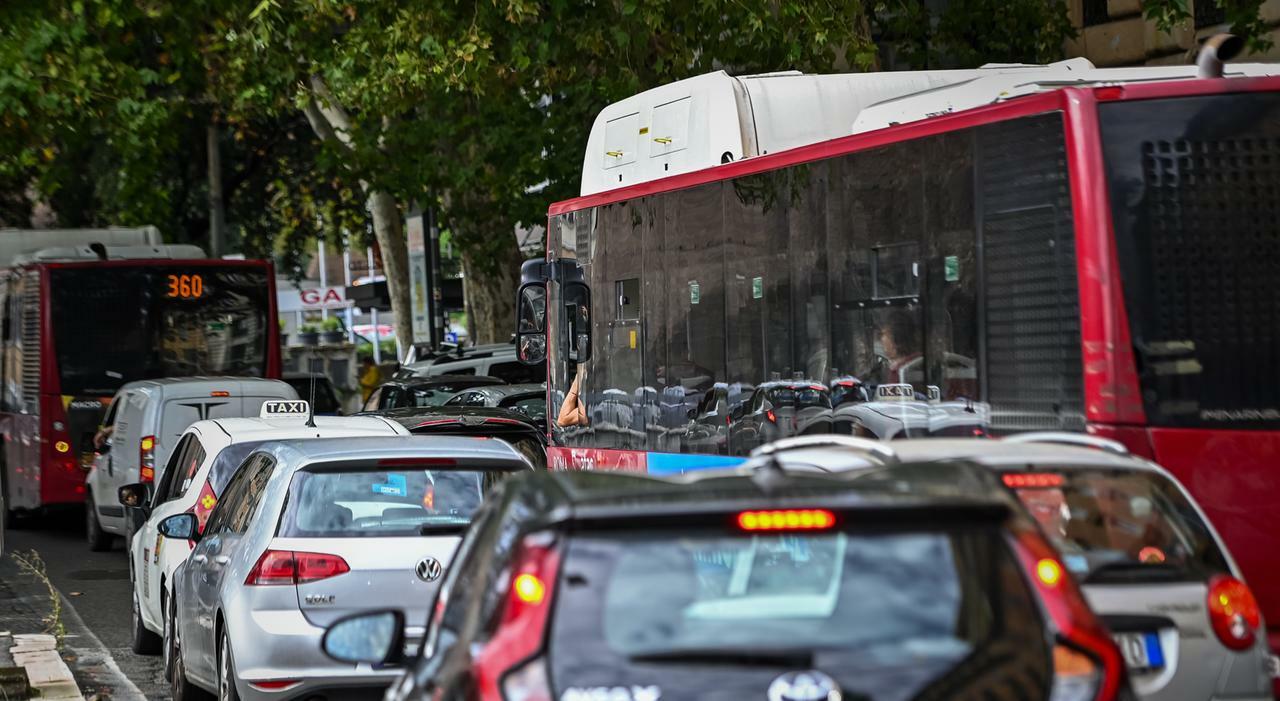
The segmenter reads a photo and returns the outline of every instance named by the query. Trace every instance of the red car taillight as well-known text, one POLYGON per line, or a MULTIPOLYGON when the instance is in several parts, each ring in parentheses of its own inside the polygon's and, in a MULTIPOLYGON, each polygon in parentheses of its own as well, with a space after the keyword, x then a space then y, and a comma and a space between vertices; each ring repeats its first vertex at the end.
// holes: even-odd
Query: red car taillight
POLYGON ((1261 625, 1261 615, 1259 606, 1251 591, 1245 583, 1229 575, 1218 575, 1210 580, 1207 601, 1210 623, 1219 640, 1228 648, 1234 650, 1245 650, 1253 646, 1257 638, 1257 633, 1261 625))
POLYGON ((1057 629, 1057 640, 1052 652, 1054 672, 1050 701, 1085 699, 1092 701, 1111 701, 1117 698, 1124 673, 1123 659, 1114 641, 1089 607, 1074 581, 1066 574, 1057 554, 1038 532, 1029 529, 1017 535, 1016 546, 1018 555, 1044 606, 1057 629))
POLYGON ((155 452, 156 438, 153 436, 144 436, 140 442, 140 459, 139 463, 140 467, 139 478, 140 482, 154 482, 155 476, 155 452))
POLYGON ((266 550, 245 579, 245 585, 294 585, 318 581, 349 572, 351 568, 341 556, 320 553, 266 550))
POLYGON ((539 654, 542 648, 553 598, 560 557, 550 534, 538 534, 524 538, 511 572, 504 607, 497 630, 474 659, 473 673, 481 699, 497 701, 552 701, 544 660, 539 654))

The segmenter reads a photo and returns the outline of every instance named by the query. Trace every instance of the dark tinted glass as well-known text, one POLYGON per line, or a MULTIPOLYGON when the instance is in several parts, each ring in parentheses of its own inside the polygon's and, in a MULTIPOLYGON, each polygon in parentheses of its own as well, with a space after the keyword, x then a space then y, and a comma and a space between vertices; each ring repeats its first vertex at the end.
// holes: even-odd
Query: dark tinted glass
POLYGON ((279 531, 280 537, 376 537, 426 535, 434 531, 457 532, 466 527, 489 489, 507 473, 493 471, 435 470, 408 469, 391 472, 361 470, 331 471, 321 472, 300 471, 294 475, 285 512, 279 531))
MULTIPOLYGON (((326 378, 317 378, 315 384, 315 414, 332 414, 341 410, 341 405, 335 393, 332 383, 326 378)), ((312 389, 311 379, 304 377, 294 377, 283 380, 294 388, 299 398, 310 401, 312 389)))
POLYGON ((129 381, 149 378, 203 375, 261 376, 265 371, 269 294, 265 270, 256 268, 181 267, 109 267, 55 269, 50 271, 53 327, 63 394, 110 394, 129 381), (185 286, 177 287, 175 280, 184 279, 185 286))
POLYGON ((953 682, 945 698, 1043 698, 1049 673, 1045 632, 1021 571, 998 530, 967 526, 957 530, 878 531, 756 537, 704 529, 579 535, 569 542, 558 588, 549 655, 554 690, 602 686, 660 686, 663 699, 764 698, 771 683, 786 671, 817 669, 835 678, 847 698, 887 700, 927 698, 926 690, 953 682))
POLYGON ((1280 239, 1276 235, 1280 211, 1280 93, 1250 93, 1102 104, 1099 108, 1108 182, 1125 297, 1148 422, 1164 426, 1280 429, 1280 239))
POLYGON ((1158 474, 1124 471, 1072 469, 1035 474, 1060 477, 1061 483, 1015 490, 1063 554, 1064 564, 1087 582, 1134 583, 1157 581, 1204 581, 1213 574, 1230 573, 1224 557, 1202 519, 1176 486, 1158 474))
MULTIPOLYGON (((1084 424, 1077 274, 1062 114, 1054 112, 879 147, 776 170, 561 214, 551 220, 552 254, 574 264, 595 293, 592 315, 596 353, 583 369, 554 344, 550 351, 553 434, 558 445, 743 456, 762 443, 802 433, 839 433, 888 438, 1042 429, 1082 429, 1084 424), (820 397, 779 400, 772 413, 748 401, 763 384, 792 383, 833 388, 820 397)), ((552 338, 559 338, 561 291, 550 286, 552 338)))
POLYGON ((230 481, 250 453, 268 441, 251 441, 230 444, 217 453, 212 464, 207 479, 215 495, 220 497, 230 481))

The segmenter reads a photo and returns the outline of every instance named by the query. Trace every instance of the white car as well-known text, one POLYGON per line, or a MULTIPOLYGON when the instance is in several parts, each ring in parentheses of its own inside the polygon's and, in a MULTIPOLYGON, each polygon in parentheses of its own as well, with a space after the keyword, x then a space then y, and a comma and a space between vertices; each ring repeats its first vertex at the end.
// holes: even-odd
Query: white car
POLYGON ((211 376, 134 381, 126 384, 115 394, 99 430, 94 463, 86 479, 86 538, 91 551, 102 551, 111 548, 115 536, 127 536, 129 523, 115 496, 121 486, 137 482, 154 482, 162 477, 157 468, 165 465, 186 428, 194 422, 209 419, 256 416, 264 402, 270 400, 297 400, 298 396, 292 387, 281 381, 256 378, 211 376))
POLYGON ((169 516, 185 512, 195 513, 201 530, 216 501, 245 457, 264 442, 277 440, 411 435, 401 424, 378 417, 315 417, 310 421, 308 402, 298 400, 264 402, 259 418, 235 418, 200 421, 191 425, 177 442, 153 494, 144 483, 126 485, 119 490, 119 502, 128 509, 139 509, 146 518, 129 544, 132 587, 132 650, 142 654, 164 653, 166 677, 172 666, 172 637, 170 633, 173 573, 191 552, 187 542, 169 542, 156 530, 159 523, 169 516))

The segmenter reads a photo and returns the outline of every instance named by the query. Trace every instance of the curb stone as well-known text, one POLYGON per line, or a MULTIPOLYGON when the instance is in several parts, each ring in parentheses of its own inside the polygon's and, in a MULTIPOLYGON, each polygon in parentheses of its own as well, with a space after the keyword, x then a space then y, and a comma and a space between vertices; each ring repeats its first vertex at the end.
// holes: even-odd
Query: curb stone
POLYGON ((16 634, 11 636, 12 642, 7 651, 15 664, 24 669, 29 683, 32 697, 63 701, 83 701, 83 697, 76 684, 69 668, 58 652, 56 639, 52 635, 42 634, 16 634))

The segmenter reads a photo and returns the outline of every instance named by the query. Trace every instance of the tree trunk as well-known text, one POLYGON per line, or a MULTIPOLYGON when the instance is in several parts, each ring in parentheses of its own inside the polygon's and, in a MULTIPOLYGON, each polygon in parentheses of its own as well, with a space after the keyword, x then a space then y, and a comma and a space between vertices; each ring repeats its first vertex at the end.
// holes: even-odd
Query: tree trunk
POLYGON ((372 217, 375 235, 379 244, 387 286, 395 322, 396 334, 403 352, 407 353, 413 341, 411 294, 409 279, 407 243, 403 227, 403 217, 394 197, 386 192, 372 191, 368 193, 367 207, 372 217))
POLYGON ((220 258, 225 252, 226 241, 225 234, 225 219, 224 200, 219 142, 219 127, 212 117, 206 128, 208 193, 210 220, 209 245, 210 258, 220 258))
POLYGON ((477 261, 474 253, 463 252, 464 293, 469 313, 469 329, 472 334, 472 342, 476 344, 509 341, 515 329, 515 296, 519 281, 521 254, 513 235, 508 232, 509 244, 504 246, 496 261, 477 261))

